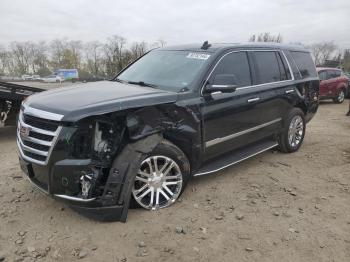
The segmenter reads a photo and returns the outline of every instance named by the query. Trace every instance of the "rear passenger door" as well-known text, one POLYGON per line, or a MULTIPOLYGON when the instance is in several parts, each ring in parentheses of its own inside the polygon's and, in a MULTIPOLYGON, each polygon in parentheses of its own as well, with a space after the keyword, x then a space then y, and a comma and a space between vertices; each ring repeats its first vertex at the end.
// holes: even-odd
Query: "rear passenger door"
POLYGON ((251 53, 254 57, 256 74, 256 80, 257 90, 260 90, 260 97, 261 101, 264 101, 264 110, 260 114, 260 123, 272 123, 274 124, 268 125, 264 128, 267 136, 277 131, 282 125, 282 120, 291 107, 289 103, 285 101, 286 96, 290 96, 296 92, 291 80, 291 74, 283 54, 279 51, 255 51, 251 53))
POLYGON ((261 85, 256 83, 256 72, 260 66, 267 69, 260 72, 262 75, 262 82, 273 82, 280 81, 280 74, 277 60, 274 52, 266 52, 267 57, 256 56, 250 51, 236 51, 224 55, 216 65, 213 71, 210 75, 207 81, 210 84, 217 74, 234 74, 239 85, 234 93, 221 93, 203 94, 203 106, 202 110, 203 122, 203 136, 205 148, 205 155, 207 159, 235 149, 261 139, 274 133, 280 124, 278 108, 276 108, 276 94, 273 85, 268 84, 261 85))
POLYGON ((328 80, 328 75, 326 70, 322 70, 318 72, 319 77, 320 81, 320 88, 319 93, 320 91, 320 96, 327 96, 329 91, 327 81, 328 81, 327 78, 328 80))

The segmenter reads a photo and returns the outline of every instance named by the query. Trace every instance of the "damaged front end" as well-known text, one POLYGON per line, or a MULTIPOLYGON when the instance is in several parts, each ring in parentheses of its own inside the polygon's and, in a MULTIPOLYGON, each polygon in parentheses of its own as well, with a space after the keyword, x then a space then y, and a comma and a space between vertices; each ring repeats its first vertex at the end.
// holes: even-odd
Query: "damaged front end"
POLYGON ((96 219, 106 221, 126 221, 132 186, 142 160, 165 138, 179 145, 189 155, 199 149, 200 141, 197 135, 200 123, 198 119, 192 116, 190 108, 182 108, 171 105, 147 107, 134 110, 127 110, 86 117, 75 122, 69 122, 52 120, 36 117, 21 111, 19 119, 17 141, 20 154, 20 161, 22 169, 26 172, 31 182, 47 193, 57 198, 65 200, 76 210, 83 214, 96 219))
POLYGON ((20 161, 22 169, 26 172, 30 181, 43 191, 57 198, 66 200, 75 209, 82 213, 100 220, 109 221, 115 220, 126 221, 128 206, 129 208, 130 189, 139 164, 144 155, 152 151, 162 138, 160 134, 154 134, 137 141, 130 141, 128 133, 125 114, 119 113, 111 113, 99 116, 88 117, 73 124, 69 123, 62 123, 26 115, 21 111, 19 123, 17 141, 20 154, 20 161))

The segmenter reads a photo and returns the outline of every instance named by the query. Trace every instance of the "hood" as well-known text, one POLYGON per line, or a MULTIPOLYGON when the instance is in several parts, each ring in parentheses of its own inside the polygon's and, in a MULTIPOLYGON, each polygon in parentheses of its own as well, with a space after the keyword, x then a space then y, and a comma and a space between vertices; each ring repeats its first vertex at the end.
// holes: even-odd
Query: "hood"
POLYGON ((76 121, 88 116, 101 114, 118 111, 131 108, 141 107, 174 102, 177 100, 177 93, 153 88, 127 84, 113 81, 102 81, 77 85, 69 87, 55 89, 39 93, 31 96, 26 100, 25 105, 35 109, 46 111, 51 113, 58 114, 63 116, 62 121, 76 121))

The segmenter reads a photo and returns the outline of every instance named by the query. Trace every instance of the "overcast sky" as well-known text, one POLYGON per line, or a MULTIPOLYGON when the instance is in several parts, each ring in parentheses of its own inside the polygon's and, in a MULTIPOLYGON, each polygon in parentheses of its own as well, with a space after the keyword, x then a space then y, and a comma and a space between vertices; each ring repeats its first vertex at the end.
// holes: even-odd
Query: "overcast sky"
POLYGON ((246 0, 242 1, 218 0, 126 0, 122 1, 117 0, 0 0, 0 44, 5 45, 12 41, 31 41, 44 40, 49 41, 53 39, 67 37, 73 40, 81 40, 85 41, 96 40, 104 41, 108 36, 117 35, 125 37, 129 42, 140 41, 153 42, 160 38, 165 40, 168 45, 184 43, 201 43, 205 40, 212 42, 246 42, 252 34, 262 32, 281 33, 284 42, 301 42, 305 44, 316 42, 333 40, 340 48, 350 48, 350 0, 246 0))

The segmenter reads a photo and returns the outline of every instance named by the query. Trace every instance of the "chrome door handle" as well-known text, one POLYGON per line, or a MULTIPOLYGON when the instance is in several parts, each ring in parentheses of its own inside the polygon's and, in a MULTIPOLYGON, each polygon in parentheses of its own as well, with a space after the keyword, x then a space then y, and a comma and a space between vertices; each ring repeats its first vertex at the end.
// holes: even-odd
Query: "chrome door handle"
POLYGON ((260 98, 258 97, 254 98, 252 98, 247 100, 248 104, 249 103, 255 102, 260 100, 260 98))
POLYGON ((286 90, 285 93, 287 94, 295 92, 295 90, 293 89, 289 89, 291 90, 286 90))

